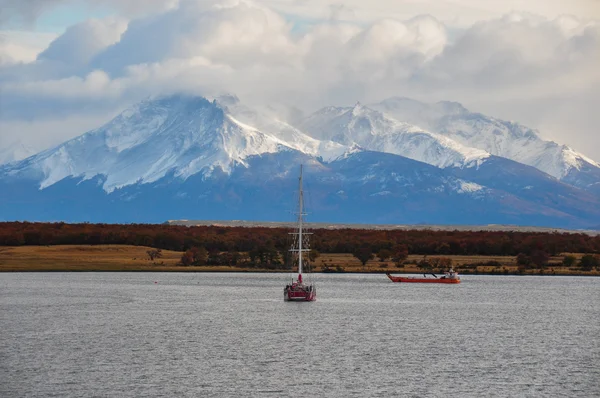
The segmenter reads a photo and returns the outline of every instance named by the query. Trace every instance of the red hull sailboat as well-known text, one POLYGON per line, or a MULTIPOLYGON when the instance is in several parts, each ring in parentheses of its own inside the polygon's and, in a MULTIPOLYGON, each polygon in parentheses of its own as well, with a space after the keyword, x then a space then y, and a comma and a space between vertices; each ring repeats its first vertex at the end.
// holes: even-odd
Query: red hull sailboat
POLYGON ((304 208, 302 164, 300 168, 299 187, 299 196, 297 218, 297 224, 296 231, 292 233, 292 244, 290 250, 293 260, 293 264, 297 263, 298 269, 298 277, 284 288, 284 301, 312 301, 316 300, 316 285, 310 282, 306 283, 303 279, 303 268, 307 268, 308 264, 307 259, 303 254, 309 252, 309 235, 311 234, 304 231, 304 208))
POLYGON ((454 284, 459 284, 461 281, 458 273, 451 269, 438 279, 435 275, 431 278, 423 277, 408 277, 392 276, 391 274, 387 273, 388 278, 393 282, 412 283, 431 283, 454 284))

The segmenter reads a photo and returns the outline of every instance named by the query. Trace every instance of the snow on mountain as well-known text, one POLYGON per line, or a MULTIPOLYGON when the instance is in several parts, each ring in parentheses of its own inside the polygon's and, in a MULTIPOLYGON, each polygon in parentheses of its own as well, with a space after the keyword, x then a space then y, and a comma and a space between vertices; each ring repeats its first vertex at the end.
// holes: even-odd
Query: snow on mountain
POLYGON ((600 173, 600 164, 566 146, 542 139, 537 132, 520 124, 497 119, 480 114, 471 112, 458 103, 445 101, 432 104, 428 104, 401 97, 393 97, 371 106, 392 118, 417 125, 447 137, 464 145, 480 149, 495 155, 503 157, 532 166, 559 179, 563 179, 574 171, 581 170, 585 168, 597 168, 600 173))
POLYGON ((244 164, 248 156, 293 149, 283 141, 243 123, 224 111, 216 102, 210 102, 204 98, 176 95, 143 102, 128 109, 103 126, 43 152, 9 168, 8 174, 42 174, 40 188, 46 188, 67 177, 79 177, 85 180, 98 175, 104 176, 103 188, 108 192, 121 187, 139 182, 147 183, 155 181, 170 173, 184 179, 201 171, 208 173, 218 167, 227 173, 234 164, 244 164))
POLYGON ((20 160, 24 159, 36 153, 34 149, 18 141, 16 141, 4 148, 0 148, 0 165, 3 164, 20 160))
POLYGON ((326 161, 330 161, 338 157, 347 151, 347 147, 336 142, 325 140, 318 140, 307 135, 280 118, 281 111, 268 107, 251 107, 245 104, 241 103, 237 97, 232 95, 225 96, 217 97, 216 101, 223 106, 226 111, 238 120, 254 127, 281 140, 291 147, 304 153, 323 158, 326 161))
MULTIPOLYGON (((449 138, 394 119, 359 104, 350 108, 325 108, 304 120, 300 128, 294 127, 279 115, 281 110, 246 106, 230 95, 210 101, 202 97, 176 95, 145 101, 130 108, 103 126, 29 158, 0 166, 0 220, 57 220, 111 222, 156 222, 174 218, 273 219, 284 214, 285 196, 295 189, 297 165, 306 164, 306 175, 314 187, 312 198, 323 220, 343 222, 456 223, 508 223, 578 227, 597 225, 600 219, 600 198, 560 181, 532 167, 465 146, 449 138)), ((441 111, 461 114, 461 108, 449 103, 441 111)), ((576 176, 581 180, 595 178, 592 171, 576 176)))
POLYGON ((333 141, 348 146, 355 144, 369 150, 395 154, 443 168, 448 167, 469 167, 477 165, 489 157, 489 153, 482 150, 463 145, 445 136, 427 131, 414 125, 398 121, 379 112, 357 103, 354 107, 327 107, 320 110, 311 115, 300 124, 300 128, 316 139, 333 141))

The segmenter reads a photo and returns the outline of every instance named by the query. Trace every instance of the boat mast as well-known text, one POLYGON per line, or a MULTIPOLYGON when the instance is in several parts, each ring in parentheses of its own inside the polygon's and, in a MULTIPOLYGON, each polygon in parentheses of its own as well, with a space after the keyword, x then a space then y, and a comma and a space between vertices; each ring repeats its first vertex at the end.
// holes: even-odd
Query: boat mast
POLYGON ((299 266, 298 270, 299 274, 299 280, 301 283, 302 267, 302 254, 303 250, 302 248, 303 238, 302 234, 303 230, 303 196, 302 179, 302 175, 303 167, 304 166, 300 165, 299 190, 299 206, 298 223, 299 227, 298 236, 299 247, 298 256, 299 266))

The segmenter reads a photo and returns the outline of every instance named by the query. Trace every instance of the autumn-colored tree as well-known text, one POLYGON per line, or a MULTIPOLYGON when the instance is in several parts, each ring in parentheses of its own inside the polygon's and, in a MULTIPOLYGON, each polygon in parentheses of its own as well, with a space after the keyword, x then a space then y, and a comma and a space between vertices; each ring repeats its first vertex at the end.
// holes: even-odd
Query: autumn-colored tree
POLYGON ((186 266, 193 265, 205 265, 208 258, 208 254, 207 250, 203 247, 197 248, 199 247, 194 247, 187 250, 183 255, 181 259, 181 263, 186 266))
POLYGON ((431 271, 432 269, 432 265, 430 261, 425 258, 424 258, 417 263, 417 267, 422 270, 424 271, 422 272, 431 271))
MULTIPOLYGON (((285 250, 288 231, 282 228, 258 227, 188 226, 160 224, 100 224, 82 223, 76 224, 58 223, 0 222, 0 246, 90 244, 109 244, 147 246, 158 249, 183 251, 195 247, 203 247, 212 253, 239 252, 246 253, 260 246, 270 247, 279 252, 285 250)), ((410 248, 410 254, 425 255, 441 254, 448 255, 498 255, 515 256, 520 253, 530 258, 536 250, 551 254, 556 253, 600 253, 600 236, 593 236, 580 233, 556 233, 500 231, 442 231, 420 230, 366 230, 342 228, 338 229, 320 229, 313 237, 312 248, 322 253, 352 253, 364 244, 377 253, 383 249, 391 250, 393 258, 401 258, 397 254, 398 243, 410 248)))
POLYGON ((393 260, 396 264, 397 267, 407 258, 409 253, 407 247, 403 245, 399 246, 394 249, 393 260))
POLYGON ((360 261, 362 265, 364 270, 366 263, 374 258, 374 254, 372 252, 371 248, 368 246, 362 246, 358 248, 351 254, 360 261))
POLYGON ((311 249, 308 254, 309 259, 312 263, 313 262, 320 256, 320 252, 314 249, 311 249))
POLYGON ((452 267, 452 263, 453 263, 452 259, 447 257, 440 257, 439 260, 439 267, 446 269, 448 269, 452 267))
POLYGON ((381 249, 377 254, 377 256, 380 260, 380 262, 384 262, 386 260, 391 257, 392 254, 390 250, 386 249, 381 249))
POLYGON ((517 257, 517 263, 519 266, 528 267, 531 263, 531 258, 525 254, 523 253, 519 253, 517 257))
POLYGON ((150 261, 154 261, 154 260, 162 257, 162 250, 160 249, 150 249, 152 250, 147 250, 146 252, 148 256, 150 261))
POLYGON ((450 246, 448 243, 444 242, 438 245, 436 249, 436 252, 440 254, 449 254, 451 250, 450 246))
POLYGON ((440 267, 440 262, 441 258, 437 257, 432 257, 425 261, 429 264, 430 268, 436 268, 440 267))
POLYGON ((583 269, 581 270, 590 271, 595 267, 597 270, 600 266, 600 258, 597 256, 589 254, 586 254, 580 259, 579 266, 583 269))
POLYGON ((547 266, 549 258, 548 254, 542 250, 535 250, 531 253, 530 257, 531 263, 542 269, 547 266))
POLYGON ((278 265, 281 263, 279 251, 273 246, 267 246, 261 245, 248 252, 251 262, 257 265, 261 264, 264 265, 269 265, 274 264, 278 265))
POLYGON ((575 256, 571 255, 566 255, 565 257, 564 255, 562 262, 563 266, 567 267, 571 267, 575 265, 577 260, 577 259, 575 256))
POLYGON ((189 249, 185 251, 180 260, 181 264, 185 266, 190 266, 192 265, 194 261, 194 257, 192 249, 189 249))

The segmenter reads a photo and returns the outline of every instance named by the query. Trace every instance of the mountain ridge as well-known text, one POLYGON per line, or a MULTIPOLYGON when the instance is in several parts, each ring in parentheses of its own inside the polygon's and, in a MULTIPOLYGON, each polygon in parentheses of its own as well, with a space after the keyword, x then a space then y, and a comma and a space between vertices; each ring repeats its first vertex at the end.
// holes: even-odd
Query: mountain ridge
MULTIPOLYGON (((0 166, 0 220, 33 219, 39 220, 159 222, 165 219, 198 217, 240 219, 251 217, 273 218, 284 211, 281 204, 295 187, 296 166, 303 162, 307 167, 307 175, 318 187, 314 194, 317 211, 327 221, 350 222, 438 223, 519 224, 585 228, 600 224, 600 197, 561 181, 533 167, 462 145, 445 136, 388 117, 359 103, 347 108, 328 107, 316 118, 311 115, 304 119, 314 122, 309 128, 295 127, 268 111, 246 106, 234 97, 209 99, 188 95, 173 95, 146 100, 129 108, 103 126, 29 158, 0 166)), ((455 103, 440 104, 443 111, 464 114, 465 110, 455 103)), ((593 168, 587 177, 591 184, 594 180, 593 168)))
POLYGON ((587 208, 577 209, 583 214, 573 214, 548 204, 539 204, 495 188, 477 187, 473 193, 468 182, 452 174, 454 169, 446 170, 395 155, 360 151, 326 164, 297 150, 250 156, 247 160, 248 167, 237 165, 229 176, 220 169, 208 176, 194 175, 185 180, 171 174, 151 183, 129 185, 106 193, 102 188, 103 176, 98 176, 86 180, 70 177, 42 190, 32 182, 19 181, 11 183, 0 179, 0 220, 50 220, 102 222, 144 222, 159 223, 166 219, 195 218, 215 219, 284 220, 290 213, 293 192, 297 183, 297 165, 304 163, 310 207, 313 221, 372 223, 435 224, 506 224, 572 228, 585 228, 591 225, 590 219, 600 220, 599 208, 597 201, 587 208))
POLYGON ((334 107, 328 107, 316 112, 309 116, 301 123, 300 127, 314 138, 333 141, 345 145, 359 145, 365 149, 396 154, 443 168, 452 166, 457 167, 469 167, 488 157, 488 152, 466 147, 441 135, 424 130, 414 125, 388 118, 383 114, 357 103, 353 108, 334 107))
MULTIPOLYGON (((576 183, 578 178, 576 174, 582 169, 595 170, 596 181, 600 181, 600 164, 566 145, 542 139, 537 131, 524 126, 518 123, 505 121, 470 111, 458 103, 443 101, 432 104, 425 103, 402 97, 392 97, 370 106, 395 118, 404 120, 448 137, 465 145, 480 149, 494 155, 511 159, 537 168, 561 180, 576 183)), ((586 189, 590 189, 590 184, 583 183, 575 186, 586 189)), ((592 186, 591 191, 600 194, 600 186, 597 190, 592 186)))

